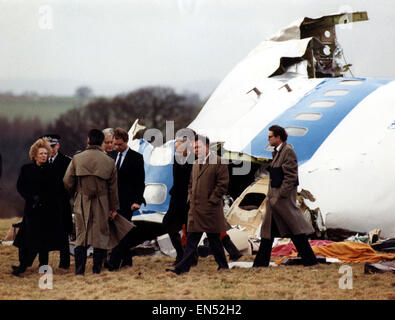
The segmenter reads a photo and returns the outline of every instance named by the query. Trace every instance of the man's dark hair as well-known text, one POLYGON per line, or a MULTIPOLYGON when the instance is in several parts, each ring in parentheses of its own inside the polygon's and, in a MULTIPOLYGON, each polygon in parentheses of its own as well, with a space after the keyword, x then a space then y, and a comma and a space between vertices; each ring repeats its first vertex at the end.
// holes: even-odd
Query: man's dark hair
POLYGON ((121 139, 125 142, 128 142, 129 138, 128 132, 125 130, 121 128, 116 128, 114 131, 114 139, 121 139))
POLYGON ((274 125, 269 128, 269 131, 272 131, 274 136, 280 136, 281 139, 284 143, 287 139, 288 135, 286 131, 283 127, 276 125, 274 125))
POLYGON ((205 136, 197 134, 196 136, 195 134, 195 142, 199 141, 198 140, 205 144, 207 145, 205 146, 209 146, 210 144, 209 138, 205 136))
POLYGON ((101 146, 104 140, 104 135, 102 131, 97 129, 91 129, 88 134, 89 144, 90 145, 97 145, 101 146))

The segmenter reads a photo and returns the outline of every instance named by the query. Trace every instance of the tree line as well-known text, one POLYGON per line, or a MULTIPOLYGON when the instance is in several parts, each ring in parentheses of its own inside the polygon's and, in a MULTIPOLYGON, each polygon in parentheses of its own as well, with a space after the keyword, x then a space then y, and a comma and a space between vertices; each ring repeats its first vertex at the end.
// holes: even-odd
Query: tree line
POLYGON ((21 166, 30 161, 28 157, 29 149, 36 139, 47 133, 58 133, 61 137, 61 152, 71 156, 80 150, 85 149, 87 132, 93 128, 102 129, 110 127, 121 127, 128 131, 135 119, 139 118, 139 123, 144 125, 148 128, 155 128, 161 130, 164 137, 166 121, 174 121, 175 131, 188 125, 198 114, 203 104, 198 95, 189 93, 179 94, 169 87, 144 87, 125 94, 120 94, 112 98, 96 98, 83 107, 76 107, 62 114, 53 122, 48 125, 43 124, 38 117, 26 120, 21 117, 10 120, 5 117, 0 117, 0 152, 2 156, 2 174, 0 180, 0 218, 19 216, 23 214, 23 201, 16 190, 16 182, 21 166))

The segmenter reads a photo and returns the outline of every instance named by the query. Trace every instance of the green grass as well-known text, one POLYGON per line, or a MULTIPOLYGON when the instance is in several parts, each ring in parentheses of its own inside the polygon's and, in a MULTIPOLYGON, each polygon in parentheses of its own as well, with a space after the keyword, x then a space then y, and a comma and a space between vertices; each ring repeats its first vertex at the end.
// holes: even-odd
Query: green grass
POLYGON ((63 113, 79 105, 80 103, 79 99, 75 97, 52 96, 44 97, 0 97, 0 117, 5 117, 11 120, 17 117, 21 117, 26 120, 28 119, 39 118, 44 124, 48 124, 57 118, 63 113))

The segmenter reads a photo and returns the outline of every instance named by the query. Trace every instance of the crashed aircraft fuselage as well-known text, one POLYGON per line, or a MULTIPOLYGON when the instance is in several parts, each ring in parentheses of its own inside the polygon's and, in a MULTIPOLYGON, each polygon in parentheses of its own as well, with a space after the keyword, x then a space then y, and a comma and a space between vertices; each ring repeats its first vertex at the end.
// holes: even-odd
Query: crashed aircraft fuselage
MULTIPOLYGON (((310 191, 317 201, 308 205, 312 208, 318 206, 323 214, 327 228, 341 228, 364 232, 377 228, 382 230, 382 236, 389 237, 395 235, 395 199, 392 195, 395 178, 393 167, 395 160, 395 79, 381 79, 358 77, 344 77, 351 65, 341 63, 342 51, 336 39, 336 24, 367 20, 367 12, 331 15, 315 19, 305 18, 296 21, 269 39, 263 42, 235 67, 219 85, 196 118, 189 126, 198 133, 207 135, 211 141, 221 144, 224 158, 235 159, 248 156, 251 161, 266 163, 271 160, 271 149, 267 142, 268 128, 275 123, 285 127, 289 136, 287 142, 293 146, 298 157, 300 188, 310 191)), ((156 189, 160 192, 168 192, 162 199, 161 213, 166 212, 172 180, 168 173, 171 167, 162 166, 162 183, 168 189, 152 186, 154 201, 156 189)), ((148 203, 133 218, 159 221, 157 211, 151 209, 156 205, 158 209, 160 203, 152 204, 148 203)), ((155 175, 150 175, 155 168, 145 167, 152 180, 147 183, 155 184, 155 175)), ((143 153, 141 145, 135 149, 143 153)), ((156 177, 160 177, 161 173, 157 170, 156 177)))
POLYGON ((243 154, 256 161, 271 159, 271 150, 267 141, 268 129, 273 123, 285 127, 289 136, 287 142, 293 145, 299 161, 300 187, 310 191, 316 199, 315 206, 320 208, 328 228, 341 228, 365 232, 377 228, 382 229, 382 237, 395 235, 395 199, 392 195, 395 178, 393 167, 395 160, 395 79, 382 79, 342 76, 351 66, 339 64, 341 50, 336 41, 334 26, 346 18, 350 22, 367 20, 366 11, 350 14, 339 14, 313 19, 306 18, 298 20, 268 40, 264 41, 233 69, 218 87, 190 127, 199 133, 208 135, 212 141, 220 142, 230 158, 243 154))

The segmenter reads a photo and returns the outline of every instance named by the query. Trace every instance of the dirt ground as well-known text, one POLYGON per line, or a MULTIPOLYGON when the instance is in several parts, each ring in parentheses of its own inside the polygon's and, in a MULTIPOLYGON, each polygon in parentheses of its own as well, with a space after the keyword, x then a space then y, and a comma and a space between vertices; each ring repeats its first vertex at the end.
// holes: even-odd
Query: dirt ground
MULTIPOLYGON (((174 261, 169 256, 142 256, 134 257, 133 266, 116 272, 103 271, 100 275, 92 274, 92 259, 88 257, 86 276, 74 276, 74 258, 70 270, 57 269, 59 261, 59 252, 50 253, 49 265, 53 268, 52 289, 40 289, 40 280, 45 274, 38 274, 38 260, 20 277, 11 276, 11 265, 18 265, 18 251, 16 247, 0 245, 0 300, 103 300, 257 300, 380 300, 395 300, 395 278, 393 274, 364 274, 364 264, 350 264, 352 271, 352 289, 342 289, 338 287, 344 273, 339 273, 340 264, 320 265, 312 267, 292 266, 282 266, 266 268, 235 268, 224 271, 217 271, 217 266, 212 256, 200 259, 198 265, 192 268, 189 273, 178 276, 164 271, 174 261)), ((0 220, 0 239, 4 239, 8 229, 17 219, 0 220)), ((240 261, 253 261, 254 256, 249 255, 241 257, 240 261)), ((42 286, 48 286, 50 282, 41 280, 42 286)))

